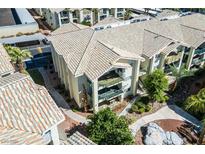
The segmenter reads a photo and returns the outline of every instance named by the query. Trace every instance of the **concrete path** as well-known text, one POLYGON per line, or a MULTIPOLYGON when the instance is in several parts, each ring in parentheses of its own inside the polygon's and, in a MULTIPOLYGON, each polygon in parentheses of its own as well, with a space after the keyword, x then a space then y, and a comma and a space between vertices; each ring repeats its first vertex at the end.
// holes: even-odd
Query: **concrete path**
POLYGON ((131 129, 131 130, 134 137, 139 129, 144 125, 148 123, 156 120, 169 119, 173 119, 187 121, 197 126, 199 126, 201 125, 200 121, 199 121, 191 115, 186 112, 177 106, 175 105, 171 105, 163 107, 156 112, 152 114, 145 116, 137 120, 137 121, 128 127, 131 129))
POLYGON ((70 107, 63 97, 53 88, 51 83, 50 82, 49 78, 47 74, 43 68, 40 68, 38 69, 42 76, 44 80, 45 86, 49 92, 52 97, 55 101, 58 107, 61 108, 64 113, 65 114, 72 119, 78 122, 83 123, 87 123, 87 119, 84 117, 72 111, 70 107))

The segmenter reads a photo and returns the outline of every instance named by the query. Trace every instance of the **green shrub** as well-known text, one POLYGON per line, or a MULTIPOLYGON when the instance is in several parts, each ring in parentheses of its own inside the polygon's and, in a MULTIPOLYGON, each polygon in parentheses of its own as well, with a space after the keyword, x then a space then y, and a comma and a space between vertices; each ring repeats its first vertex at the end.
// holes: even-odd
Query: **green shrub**
POLYGON ((146 105, 145 112, 147 112, 151 111, 152 107, 150 105, 146 105))
POLYGON ((145 108, 140 108, 138 111, 139 114, 141 114, 145 112, 145 108))
POLYGON ((141 100, 144 104, 148 104, 149 102, 149 97, 148 96, 144 96, 140 98, 140 102, 141 100))
POLYGON ((130 109, 131 113, 136 112, 138 112, 138 106, 134 104, 131 106, 131 111, 130 109))
POLYGON ((142 102, 136 102, 135 106, 136 104, 138 107, 139 108, 145 108, 145 104, 142 102))

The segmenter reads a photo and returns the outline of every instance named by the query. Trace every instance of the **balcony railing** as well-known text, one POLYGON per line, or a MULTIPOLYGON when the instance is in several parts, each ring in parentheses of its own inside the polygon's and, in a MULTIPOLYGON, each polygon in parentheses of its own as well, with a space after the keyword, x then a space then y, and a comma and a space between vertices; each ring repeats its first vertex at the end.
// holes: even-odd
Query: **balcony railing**
POLYGON ((197 65, 204 61, 205 61, 205 59, 201 59, 197 58, 198 59, 193 59, 192 62, 193 65, 197 65))
POLYGON ((201 54, 205 53, 205 48, 201 49, 199 49, 195 50, 195 54, 201 54))
POLYGON ((179 53, 176 55, 168 56, 165 61, 165 64, 170 64, 180 60, 181 56, 181 53, 179 53))
POLYGON ((122 89, 119 90, 113 89, 110 90, 102 94, 99 94, 98 98, 100 102, 101 102, 105 100, 109 100, 113 98, 118 96, 123 93, 122 89))
POLYGON ((122 82, 123 80, 123 78, 118 75, 118 74, 114 72, 110 72, 110 73, 104 76, 100 79, 99 78, 98 85, 99 83, 99 88, 109 87, 118 83, 122 82))

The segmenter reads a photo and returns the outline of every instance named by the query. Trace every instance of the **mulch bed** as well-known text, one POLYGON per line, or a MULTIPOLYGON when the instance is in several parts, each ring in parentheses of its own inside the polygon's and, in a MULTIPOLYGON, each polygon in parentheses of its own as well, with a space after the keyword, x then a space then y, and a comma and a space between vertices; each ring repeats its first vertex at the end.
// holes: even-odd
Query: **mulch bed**
MULTIPOLYGON (((168 131, 172 131, 177 133, 178 135, 179 133, 179 128, 182 127, 187 124, 185 121, 183 121, 172 119, 166 119, 162 120, 152 121, 154 122, 160 126, 163 130, 168 131)), ((140 130, 136 133, 135 140, 135 144, 140 145, 144 145, 143 140, 143 131, 142 129, 140 130)))
POLYGON ((122 102, 121 102, 118 104, 112 109, 113 111, 114 112, 118 114, 122 112, 128 104, 130 102, 124 101, 122 102))

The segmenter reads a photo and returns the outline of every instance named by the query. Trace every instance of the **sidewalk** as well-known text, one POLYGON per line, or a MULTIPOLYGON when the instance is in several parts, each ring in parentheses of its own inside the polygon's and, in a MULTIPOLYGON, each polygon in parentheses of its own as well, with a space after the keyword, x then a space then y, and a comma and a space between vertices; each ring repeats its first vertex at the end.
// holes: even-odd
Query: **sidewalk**
POLYGON ((64 99, 52 86, 50 82, 49 78, 43 68, 40 68, 38 69, 41 74, 43 77, 45 85, 51 96, 52 96, 56 103, 59 108, 61 108, 64 113, 69 117, 78 122, 83 123, 87 123, 87 119, 85 117, 81 116, 78 114, 77 114, 71 110, 69 105, 68 104, 64 99))
POLYGON ((137 120, 137 121, 128 127, 131 129, 133 136, 135 136, 135 135, 140 128, 146 124, 153 121, 157 120, 168 119, 174 119, 178 120, 187 121, 197 126, 200 126, 201 124, 201 122, 199 121, 194 117, 177 106, 175 105, 171 105, 163 107, 156 112, 152 114, 145 116, 137 120))

